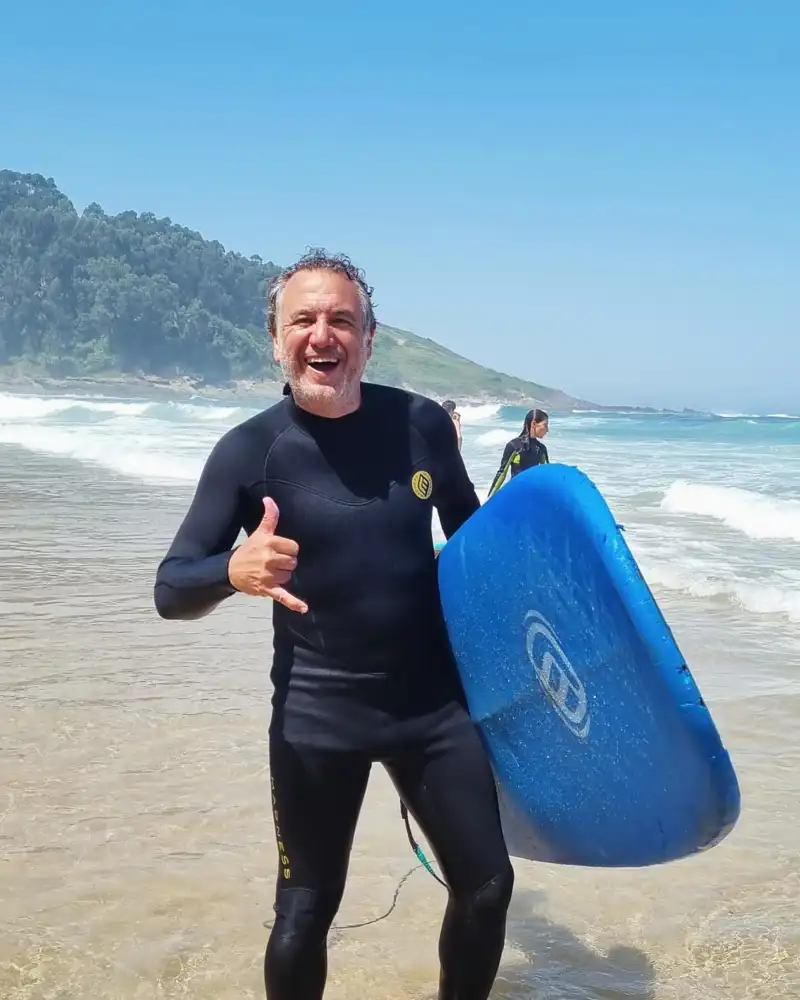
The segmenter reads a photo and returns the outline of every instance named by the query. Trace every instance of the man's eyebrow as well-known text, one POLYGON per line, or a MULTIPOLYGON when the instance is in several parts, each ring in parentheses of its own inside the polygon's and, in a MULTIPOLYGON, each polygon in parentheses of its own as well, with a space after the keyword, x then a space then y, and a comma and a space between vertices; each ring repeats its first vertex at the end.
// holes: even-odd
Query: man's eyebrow
POLYGON ((294 321, 304 317, 313 315, 313 310, 306 306, 303 306, 291 311, 288 316, 289 321, 294 321))
MULTIPOLYGON (((327 312, 330 319, 346 319, 356 321, 358 318, 358 311, 345 307, 339 307, 328 311, 323 309, 322 312, 327 312)), ((292 311, 288 315, 288 322, 294 322, 315 316, 319 310, 306 306, 302 306, 292 311)))

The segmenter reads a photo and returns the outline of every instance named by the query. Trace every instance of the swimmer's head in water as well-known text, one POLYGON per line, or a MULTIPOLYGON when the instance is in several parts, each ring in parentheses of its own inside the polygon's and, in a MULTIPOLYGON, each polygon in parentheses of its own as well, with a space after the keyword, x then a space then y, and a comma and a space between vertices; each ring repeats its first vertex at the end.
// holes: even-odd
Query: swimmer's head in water
POLYGON ((452 417, 455 412, 456 408, 456 403, 451 400, 447 400, 442 403, 443 407, 450 416, 452 417))
POLYGON ((321 416, 338 417, 356 409, 360 402, 360 382, 371 354, 376 322, 371 298, 372 290, 365 282, 363 274, 347 257, 328 254, 321 250, 312 250, 295 264, 281 272, 271 283, 268 298, 268 328, 273 341, 273 351, 298 405, 321 416))

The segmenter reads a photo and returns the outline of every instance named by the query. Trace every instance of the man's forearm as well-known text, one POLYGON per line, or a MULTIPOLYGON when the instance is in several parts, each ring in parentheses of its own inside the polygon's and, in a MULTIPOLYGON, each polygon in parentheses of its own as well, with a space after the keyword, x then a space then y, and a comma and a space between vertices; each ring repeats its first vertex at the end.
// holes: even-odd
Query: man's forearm
POLYGON ((228 565, 232 552, 228 551, 198 560, 167 556, 158 568, 154 589, 154 600, 156 609, 161 618, 191 620, 200 618, 208 614, 222 601, 236 592, 228 577, 228 565))

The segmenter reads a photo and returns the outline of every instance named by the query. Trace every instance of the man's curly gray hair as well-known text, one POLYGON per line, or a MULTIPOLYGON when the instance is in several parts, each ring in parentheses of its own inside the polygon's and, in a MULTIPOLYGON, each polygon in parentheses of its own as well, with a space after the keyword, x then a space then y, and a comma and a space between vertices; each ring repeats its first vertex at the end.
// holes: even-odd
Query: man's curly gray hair
POLYGON ((376 322, 372 300, 373 288, 366 283, 364 272, 355 266, 348 257, 342 254, 330 254, 322 248, 311 247, 298 261, 284 269, 272 279, 269 286, 267 308, 267 326, 270 334, 275 335, 277 331, 278 318, 284 289, 289 279, 295 274, 302 271, 327 270, 344 275, 356 285, 361 305, 363 327, 368 332, 374 332, 376 322))

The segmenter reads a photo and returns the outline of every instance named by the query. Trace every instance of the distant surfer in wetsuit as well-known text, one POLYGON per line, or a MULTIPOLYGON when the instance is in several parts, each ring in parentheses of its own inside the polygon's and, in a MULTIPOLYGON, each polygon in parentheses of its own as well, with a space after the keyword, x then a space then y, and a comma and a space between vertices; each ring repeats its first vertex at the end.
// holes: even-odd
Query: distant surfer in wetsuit
POLYGON ((267 1000, 321 1000, 327 977, 327 935, 342 898, 354 833, 373 762, 383 764, 432 847, 447 883, 448 899, 439 942, 439 1000, 487 1000, 502 956, 513 874, 501 827, 494 777, 479 735, 470 718, 447 637, 439 597, 432 534, 433 507, 448 538, 480 507, 461 457, 452 421, 439 403, 408 391, 362 382, 376 327, 370 289, 350 260, 313 251, 271 282, 267 313, 274 354, 289 384, 282 400, 227 432, 211 451, 187 514, 157 572, 153 598, 161 617, 196 620, 236 593, 273 599, 272 702, 269 753, 278 865, 274 925, 267 945, 264 971, 267 1000), (249 537, 236 545, 242 527, 249 537))
POLYGON ((512 478, 520 472, 539 465, 549 463, 549 455, 543 440, 549 429, 549 418, 547 412, 537 408, 528 411, 525 417, 521 434, 508 442, 504 450, 500 466, 491 484, 488 495, 490 497, 500 488, 508 475, 512 478))
POLYGON ((448 412, 452 420, 456 430, 459 450, 462 448, 462 433, 461 429, 460 416, 456 408, 456 403, 452 400, 445 400, 442 404, 443 408, 448 412))

